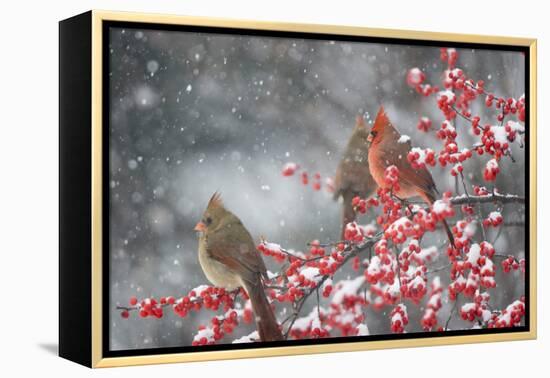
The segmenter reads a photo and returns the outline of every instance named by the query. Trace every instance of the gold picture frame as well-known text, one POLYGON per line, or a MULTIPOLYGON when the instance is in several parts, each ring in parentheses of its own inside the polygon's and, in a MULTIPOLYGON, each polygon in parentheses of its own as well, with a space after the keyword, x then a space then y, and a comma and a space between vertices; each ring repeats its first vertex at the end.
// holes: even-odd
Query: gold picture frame
MULTIPOLYGON (((61 169, 62 196, 67 204, 90 195, 84 206, 91 219, 78 225, 71 221, 75 215, 61 205, 61 209, 60 286, 60 355, 91 367, 106 367, 275 356, 426 346, 535 339, 537 335, 537 265, 536 260, 537 236, 537 134, 536 130, 537 72, 537 39, 370 28, 364 27, 267 22, 153 14, 117 12, 95 10, 60 23, 60 80, 61 92, 69 90, 73 76, 84 81, 83 91, 90 90, 89 102, 77 106, 89 107, 86 114, 67 113, 66 107, 79 99, 70 98, 70 94, 60 95, 61 141, 61 165, 69 176, 73 172, 68 164, 65 168, 63 161, 76 151, 64 146, 64 136, 70 126, 63 123, 76 120, 90 120, 90 128, 82 127, 82 140, 90 142, 90 170, 81 173, 89 178, 82 185, 90 185, 85 195, 64 188, 63 173, 61 169), (293 32, 340 36, 395 38, 402 40, 484 44, 525 47, 528 51, 529 89, 528 113, 529 133, 529 236, 529 276, 528 330, 520 332, 465 335, 337 343, 252 348, 196 352, 107 357, 103 354, 104 336, 103 300, 104 288, 103 266, 104 252, 103 231, 105 215, 103 201, 104 139, 102 122, 104 118, 103 77, 104 23, 110 21, 166 25, 178 25, 281 32, 293 32), (91 49, 82 59, 90 58, 88 79, 80 77, 86 72, 74 72, 72 77, 67 72, 69 63, 63 59, 71 59, 77 48, 91 49), (76 289, 85 289, 76 280, 89 280, 90 294, 75 302, 76 289), (75 351, 78 344, 75 331, 83 329, 78 339, 90 345, 75 351), (76 240, 79 232, 85 233, 89 226, 87 239, 76 240), (69 327, 69 317, 80 319, 74 311, 82 311, 80 320, 75 320, 69 327), (88 249, 84 257, 68 256, 80 253, 80 248, 88 249), (82 31, 84 45, 75 34, 82 31), (71 239, 68 232, 77 232, 71 239), (79 231, 71 227, 80 227, 79 231)), ((67 141, 76 136, 67 134, 67 141)))

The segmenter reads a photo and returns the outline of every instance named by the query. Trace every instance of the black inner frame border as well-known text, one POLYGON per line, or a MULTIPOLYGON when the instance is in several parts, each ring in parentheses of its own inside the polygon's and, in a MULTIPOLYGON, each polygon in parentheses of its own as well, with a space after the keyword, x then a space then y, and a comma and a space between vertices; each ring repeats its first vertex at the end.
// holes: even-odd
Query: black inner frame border
POLYGON ((282 347, 352 343, 371 341, 418 339, 470 335, 481 335, 526 332, 530 331, 530 277, 531 262, 530 239, 530 167, 530 114, 531 110, 530 87, 530 46, 505 45, 462 42, 452 42, 398 38, 342 35, 323 33, 278 31, 234 28, 123 21, 104 21, 102 23, 102 183, 102 233, 103 237, 102 244, 103 257, 102 262, 102 304, 103 308, 102 319, 102 358, 214 351, 282 347), (525 163, 527 168, 525 172, 525 249, 526 253, 525 290, 525 325, 520 327, 497 329, 479 329, 406 333, 402 334, 385 334, 365 336, 334 337, 323 339, 311 339, 197 346, 184 346, 118 350, 110 350, 110 316, 112 312, 110 305, 110 229, 109 225, 110 205, 110 188, 109 184, 110 172, 110 135, 109 36, 109 28, 142 29, 164 31, 175 31, 197 33, 235 35, 299 39, 328 40, 339 42, 354 42, 435 47, 450 47, 523 53, 525 60, 525 98, 526 102, 525 163))

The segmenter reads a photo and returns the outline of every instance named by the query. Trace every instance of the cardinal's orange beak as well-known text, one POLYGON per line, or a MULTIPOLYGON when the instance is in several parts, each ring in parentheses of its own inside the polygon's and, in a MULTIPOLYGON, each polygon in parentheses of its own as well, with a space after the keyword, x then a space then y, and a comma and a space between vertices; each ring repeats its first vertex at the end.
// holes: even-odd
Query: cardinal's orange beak
POLYGON ((367 140, 369 143, 373 143, 372 142, 374 138, 374 135, 371 133, 373 132, 369 133, 368 138, 367 136, 367 140))
POLYGON ((204 232, 206 229, 206 225, 201 221, 199 221, 196 225, 194 229, 195 231, 204 232))

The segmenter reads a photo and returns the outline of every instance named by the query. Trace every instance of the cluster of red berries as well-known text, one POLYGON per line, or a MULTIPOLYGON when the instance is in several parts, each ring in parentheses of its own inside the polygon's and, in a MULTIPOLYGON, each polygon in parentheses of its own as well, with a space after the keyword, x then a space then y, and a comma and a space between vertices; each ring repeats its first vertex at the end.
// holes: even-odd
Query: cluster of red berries
POLYGON ((344 260, 344 255, 341 253, 346 250, 341 247, 345 245, 341 242, 336 249, 332 251, 330 255, 324 257, 316 262, 316 265, 319 270, 319 274, 323 276, 332 276, 343 262, 344 260))
POLYGON ((284 164, 282 171, 282 175, 286 177, 293 176, 295 173, 299 168, 299 166, 295 163, 291 162, 284 164))
POLYGON ((408 274, 400 274, 400 291, 403 298, 408 298, 417 305, 427 293, 427 279, 425 274, 427 270, 426 266, 422 265, 413 270, 410 275, 408 274))
POLYGON ((524 122, 525 101, 523 96, 518 100, 511 98, 496 97, 493 93, 488 93, 485 100, 485 105, 490 108, 495 107, 493 108, 498 109, 502 112, 499 115, 498 121, 502 121, 504 117, 509 114, 518 114, 518 118, 522 115, 524 122))
POLYGON ((233 307, 234 301, 232 295, 223 288, 207 286, 202 286, 193 290, 187 295, 177 300, 173 306, 174 312, 181 317, 185 317, 190 310, 198 311, 202 308, 209 309, 216 312, 221 306, 224 310, 228 310, 233 307))
POLYGON ((442 306, 442 302, 441 300, 443 289, 439 276, 435 276, 431 284, 431 289, 430 296, 427 303, 423 316, 421 320, 421 324, 424 331, 429 331, 433 329, 437 324, 437 315, 442 306))
POLYGON ((485 167, 483 175, 485 180, 488 181, 495 181, 497 176, 500 171, 499 167, 498 162, 496 159, 492 159, 487 162, 487 163, 485 167))
POLYGON ((426 78, 425 74, 418 68, 414 68, 410 69, 407 74, 406 80, 408 85, 413 88, 418 86, 422 84, 426 78))
POLYGON ((486 196, 490 194, 490 191, 486 188, 487 187, 474 185, 473 188, 474 194, 478 196, 486 196))
POLYGON ((324 298, 328 298, 332 292, 333 288, 332 284, 332 280, 329 278, 324 281, 322 288, 322 295, 324 298))
POLYGON ((309 253, 313 256, 324 256, 326 252, 325 248, 324 248, 320 246, 320 242, 317 240, 315 240, 310 243, 310 249, 309 253))
POLYGON ((434 201, 431 207, 431 212, 436 220, 442 221, 447 218, 455 216, 455 211, 450 202, 451 196, 451 192, 444 192, 442 199, 434 201))
POLYGON ((432 124, 431 120, 427 117, 424 116, 420 118, 418 123, 417 125, 417 129, 424 132, 428 132, 431 128, 432 124))
MULTIPOLYGON (((355 222, 351 222, 346 225, 344 232, 344 239, 355 243, 359 243, 363 242, 367 238, 369 238, 373 236, 376 230, 374 226, 369 225, 365 226, 360 225, 355 222)), ((345 247, 344 243, 337 244, 337 249, 343 251, 345 247)))
POLYGON ((395 258, 388 247, 386 238, 383 238, 375 244, 375 251, 376 255, 371 258, 367 265, 366 269, 364 270, 364 274, 367 280, 371 285, 380 282, 392 285, 396 275, 393 268, 395 258))
POLYGON ((389 188, 393 189, 394 193, 399 191, 399 169, 394 165, 390 165, 392 166, 387 167, 385 171, 384 177, 385 185, 389 188))
MULTIPOLYGON (((303 185, 307 186, 311 183, 313 190, 318 191, 322 189, 322 182, 320 173, 316 173, 312 175, 312 180, 307 172, 303 170, 300 175, 300 179, 303 185)), ((283 167, 282 171, 282 175, 286 177, 294 176, 301 168, 298 164, 291 162, 287 162, 283 167)), ((334 185, 332 179, 326 179, 326 189, 329 193, 334 191, 334 185)))
POLYGON ((370 286, 370 292, 371 296, 375 296, 374 300, 372 305, 375 310, 381 310, 385 306, 393 306, 401 299, 401 295, 398 282, 396 280, 391 284, 380 282, 375 283, 370 286))
MULTIPOLYGON (((326 320, 327 328, 331 330, 338 330, 342 336, 353 336, 357 334, 357 326, 365 321, 365 317, 363 311, 364 307, 369 305, 369 303, 362 294, 358 293, 354 294, 350 293, 345 295, 341 298, 341 302, 333 300, 330 305, 326 320)), ((334 298, 337 298, 338 292, 340 285, 335 288, 334 298)))
MULTIPOLYGON (((322 188, 321 181, 321 175, 318 173, 314 173, 312 181, 311 179, 311 183, 313 190, 318 191, 322 188)), ((302 184, 307 186, 310 182, 309 176, 307 172, 303 171, 305 172, 302 172, 301 177, 302 184)))
POLYGON ((454 68, 456 64, 458 57, 458 53, 456 49, 454 48, 441 48, 440 51, 440 60, 448 65, 449 68, 454 68))
POLYGON ((457 133, 455 127, 447 120, 446 120, 442 122, 440 129, 436 132, 436 135, 439 139, 444 140, 453 141, 457 138, 457 133))
POLYGON ((282 252, 280 245, 274 243, 270 243, 263 241, 257 246, 257 250, 263 254, 264 255, 269 257, 273 257, 277 262, 281 263, 286 260, 288 256, 282 252))
POLYGON ((522 273, 525 273, 526 262, 524 258, 519 260, 517 259, 513 256, 509 256, 501 262, 501 265, 504 272, 507 273, 511 272, 512 270, 516 271, 520 269, 522 273))
MULTIPOLYGON (((325 315, 321 312, 319 316, 315 316, 310 315, 307 320, 307 324, 302 324, 294 325, 290 331, 289 336, 295 339, 303 339, 320 338, 329 337, 330 333, 327 329, 323 328, 322 324, 325 320, 325 315)), ((314 311, 317 312, 316 308, 314 311)))
POLYGON ((423 168, 427 165, 431 166, 435 166, 436 162, 435 152, 429 148, 423 149, 415 147, 411 149, 407 155, 407 159, 412 167, 415 169, 419 169, 423 168))
POLYGON ((410 253, 408 257, 410 261, 414 262, 418 265, 424 265, 433 261, 438 257, 439 253, 438 248, 434 246, 415 251, 410 253))
POLYGON ((404 326, 408 325, 409 319, 407 314, 407 310, 405 305, 399 304, 392 310, 390 314, 391 324, 391 331, 395 333, 404 333, 404 326))
POLYGON ((364 272, 365 277, 370 284, 376 284, 379 282, 390 284, 394 284, 395 274, 390 264, 384 264, 381 258, 377 256, 373 256, 364 272))
POLYGON ((352 207, 353 205, 355 211, 360 213, 361 214, 365 214, 368 209, 372 207, 375 207, 379 205, 379 201, 376 197, 371 197, 367 199, 363 199, 358 196, 357 196, 352 199, 352 207))
POLYGON ((171 306, 175 314, 185 318, 190 310, 198 311, 203 308, 216 311, 221 307, 226 311, 233 307, 234 301, 233 297, 224 288, 220 288, 208 286, 201 286, 190 291, 187 295, 177 299, 172 296, 160 297, 158 301, 154 298, 145 298, 140 301, 134 296, 130 298, 129 303, 130 307, 122 309, 121 316, 128 319, 131 310, 137 310, 140 317, 144 318, 149 317, 161 318, 164 313, 163 307, 171 306))
POLYGON ((426 97, 438 91, 439 89, 438 87, 434 87, 429 84, 424 84, 426 77, 424 73, 420 69, 415 67, 410 69, 407 73, 406 80, 408 85, 416 90, 416 92, 426 97))
POLYGON ((413 216, 413 220, 415 224, 419 226, 417 229, 419 231, 417 237, 419 238, 423 233, 428 232, 432 232, 436 230, 438 220, 438 216, 433 212, 422 209, 418 209, 413 216))
POLYGON ((521 299, 515 301, 499 314, 492 314, 492 318, 488 323, 488 328, 499 328, 512 327, 520 325, 522 319, 525 315, 525 299, 523 296, 521 299))
POLYGON ((516 137, 516 132, 512 130, 511 126, 508 125, 509 132, 506 126, 497 126, 485 125, 482 132, 481 139, 482 146, 478 147, 477 151, 480 156, 484 152, 494 156, 498 160, 508 152, 510 144, 516 137))
POLYGON ((474 298, 474 302, 464 304, 461 308, 459 312, 462 319, 468 321, 472 322, 478 319, 482 320, 485 324, 491 317, 491 313, 488 307, 490 297, 487 292, 481 293, 477 292, 474 298))
POLYGON ((235 328, 239 325, 238 315, 235 309, 227 312, 224 316, 216 316, 211 319, 211 326, 209 327, 203 325, 199 326, 199 330, 192 342, 192 346, 210 345, 214 344, 221 339, 227 334, 231 334, 235 328))
MULTIPOLYGON (((407 272, 409 268, 411 261, 417 262, 416 258, 412 256, 421 251, 418 240, 413 238, 409 242, 408 246, 404 247, 398 257, 399 267, 402 271, 407 272)), ((422 263, 422 261, 419 262, 422 263)))
POLYGON ((454 165, 462 163, 473 156, 472 150, 468 149, 463 149, 459 152, 455 142, 450 142, 446 144, 444 149, 439 153, 438 160, 439 164, 443 167, 445 167, 449 164, 454 164, 454 165))
POLYGON ((482 223, 484 227, 497 227, 503 223, 503 217, 500 212, 496 211, 492 211, 488 216, 488 217, 483 220, 482 223))
POLYGON ((392 194, 392 190, 389 188, 379 188, 377 192, 379 200, 382 205, 382 214, 378 215, 376 219, 376 222, 385 229, 393 223, 405 215, 410 216, 411 214, 407 207, 404 212, 402 202, 397 200, 392 194))
MULTIPOLYGON (((160 303, 154 298, 146 298, 140 301, 136 297, 132 296, 129 301, 130 306, 137 309, 140 317, 144 318, 147 317, 152 317, 161 318, 163 315, 163 307, 167 302, 167 298, 163 297, 161 299, 162 303, 160 303)), ((128 309, 124 309, 121 313, 122 318, 129 318, 130 314, 128 309)), ((174 304, 176 300, 172 297, 168 297, 170 304, 174 304)))
POLYGON ((270 297, 274 300, 276 300, 281 303, 286 302, 293 303, 304 295, 304 290, 299 287, 297 287, 295 283, 287 283, 285 291, 280 292, 272 288, 269 292, 270 297))
MULTIPOLYGON (((466 280, 462 274, 458 274, 449 285, 448 288, 449 299, 452 300, 456 300, 457 295, 462 292, 463 292, 466 286, 466 280)), ((453 276, 451 272, 451 277, 453 276)))
POLYGON ((463 167, 461 163, 457 163, 452 167, 450 172, 452 176, 454 176, 455 177, 460 175, 463 171, 463 167))
POLYGON ((423 234, 420 226, 412 221, 406 217, 402 217, 389 225, 384 232, 385 239, 390 239, 395 244, 400 244, 405 242, 408 237, 417 237, 417 238, 423 234))
POLYGON ((452 120, 456 118, 456 111, 454 110, 454 106, 456 102, 456 96, 453 91, 448 90, 444 90, 446 91, 441 91, 437 93, 437 105, 443 114, 446 120, 452 120))
POLYGON ((495 273, 495 267, 491 259, 494 254, 494 249, 491 244, 487 242, 479 244, 472 244, 467 253, 467 260, 461 260, 455 259, 452 264, 451 271, 451 277, 453 281, 448 289, 452 300, 458 293, 463 292, 465 296, 472 297, 481 286, 487 288, 492 288, 496 287, 496 282, 494 279, 495 273), (464 278, 467 273, 467 279, 464 278))

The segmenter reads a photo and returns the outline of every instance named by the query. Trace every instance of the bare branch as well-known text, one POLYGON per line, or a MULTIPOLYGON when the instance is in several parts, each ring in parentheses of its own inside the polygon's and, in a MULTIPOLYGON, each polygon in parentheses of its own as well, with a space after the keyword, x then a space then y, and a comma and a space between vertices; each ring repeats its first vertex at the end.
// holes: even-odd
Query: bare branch
POLYGON ((502 194, 494 193, 489 195, 483 196, 472 196, 474 195, 454 197, 450 199, 450 203, 454 205, 475 204, 492 203, 496 203, 494 202, 505 204, 516 203, 525 204, 525 198, 517 195, 509 194, 502 194))

